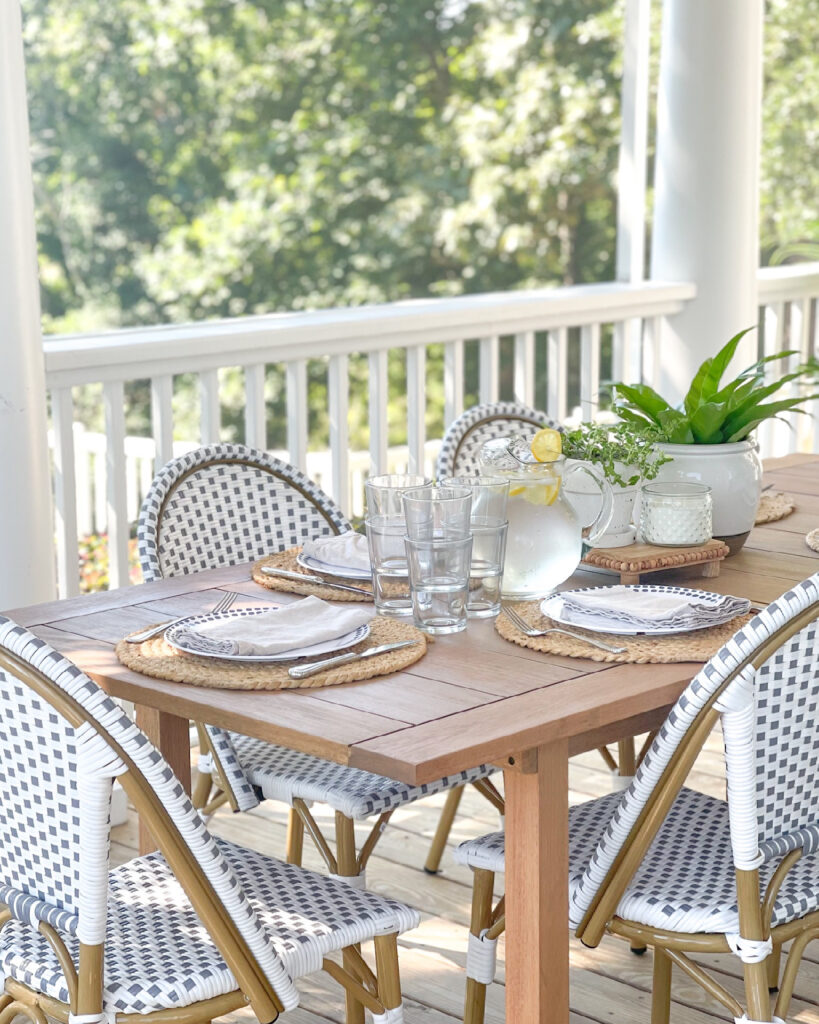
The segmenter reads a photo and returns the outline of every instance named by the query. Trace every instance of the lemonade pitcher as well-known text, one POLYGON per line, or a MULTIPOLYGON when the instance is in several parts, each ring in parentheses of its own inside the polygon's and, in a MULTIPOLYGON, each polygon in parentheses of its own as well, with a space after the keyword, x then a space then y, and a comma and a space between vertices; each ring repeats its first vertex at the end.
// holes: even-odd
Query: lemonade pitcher
POLYGON ((560 435, 548 429, 531 438, 520 435, 493 439, 482 446, 480 458, 482 472, 505 477, 511 482, 507 507, 508 529, 502 588, 503 599, 527 600, 546 596, 574 572, 583 556, 605 532, 611 519, 613 498, 610 486, 600 473, 591 467, 579 464, 567 465, 565 457, 559 453, 560 435), (589 525, 583 525, 564 492, 564 486, 575 473, 583 472, 596 481, 602 496, 602 504, 596 519, 589 525))

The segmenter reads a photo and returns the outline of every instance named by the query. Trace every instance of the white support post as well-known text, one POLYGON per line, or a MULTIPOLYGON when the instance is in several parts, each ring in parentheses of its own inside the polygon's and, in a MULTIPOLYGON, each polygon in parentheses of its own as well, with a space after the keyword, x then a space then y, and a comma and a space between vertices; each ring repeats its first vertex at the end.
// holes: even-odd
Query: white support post
POLYGON ((77 504, 77 493, 75 473, 76 457, 74 441, 74 408, 71 388, 52 390, 51 402, 54 437, 54 460, 55 522, 58 574, 58 590, 60 598, 71 597, 79 593, 79 570, 77 504))
POLYGON ((129 583, 127 493, 125 449, 124 384, 118 380, 104 383, 103 393, 106 436, 105 472, 106 480, 106 522, 107 526, 110 590, 123 586, 129 583))
POLYGON ((464 344, 462 340, 457 340, 446 344, 444 360, 445 390, 445 430, 463 413, 464 379, 464 344))
POLYGON ((221 427, 221 409, 219 393, 219 371, 215 369, 203 371, 199 375, 200 409, 200 440, 202 445, 216 444, 220 441, 221 427))
POLYGON ((0 474, 4 498, 0 506, 0 609, 10 609, 53 599, 56 595, 54 528, 47 434, 46 389, 42 346, 36 245, 20 3, 12 1, 0 3, 0 240, 0 439, 0 474))
POLYGON ((479 339, 479 395, 481 403, 493 403, 498 401, 499 393, 499 339, 496 335, 479 339))
POLYGON ((337 503, 345 513, 349 514, 349 438, 348 424, 349 390, 348 355, 332 355, 329 360, 328 377, 329 416, 330 426, 330 447, 333 483, 331 493, 337 503))
POLYGON ((163 375, 151 379, 151 413, 152 431, 156 447, 155 451, 154 472, 156 473, 173 458, 173 377, 169 375, 163 375))
POLYGON ((306 473, 307 463, 308 430, 307 401, 307 364, 305 359, 287 363, 286 374, 287 441, 290 462, 306 473))
POLYGON ((535 336, 533 330, 516 334, 514 340, 514 390, 515 400, 533 408, 535 401, 535 336))
POLYGON ((426 433, 425 423, 426 405, 426 349, 422 346, 415 346, 407 350, 406 359, 407 385, 407 435, 409 459, 408 466, 409 473, 423 475, 426 433))
POLYGON ((600 325, 596 324, 584 325, 581 329, 581 361, 580 394, 582 416, 584 421, 589 421, 593 419, 599 400, 600 360, 600 325))
POLYGON ((568 337, 567 328, 561 327, 548 332, 547 368, 548 372, 548 386, 547 409, 548 415, 559 423, 563 422, 567 417, 568 337))
POLYGON ((261 450, 266 450, 267 444, 266 432, 265 383, 265 364, 255 364, 245 367, 245 441, 248 446, 261 450))
MULTIPOLYGON (((757 322, 756 276, 758 263, 758 173, 761 107, 763 0, 666 0, 663 6, 663 30, 658 107, 654 229, 652 247, 651 276, 655 280, 695 282, 698 295, 680 313, 666 321, 658 350, 662 355, 658 384, 663 395, 673 401, 680 400, 701 361, 714 354, 733 334, 757 322)), ((754 358, 757 340, 752 332, 741 347, 735 367, 747 366, 754 358)))

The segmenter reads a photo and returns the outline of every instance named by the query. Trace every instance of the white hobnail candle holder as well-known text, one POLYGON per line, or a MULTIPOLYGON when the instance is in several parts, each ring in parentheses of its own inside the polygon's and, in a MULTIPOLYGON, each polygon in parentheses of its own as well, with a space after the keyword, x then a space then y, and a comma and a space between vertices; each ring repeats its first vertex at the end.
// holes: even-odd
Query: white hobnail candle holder
POLYGON ((697 483, 662 481, 643 485, 641 493, 640 531, 643 542, 663 546, 692 546, 706 543, 712 536, 712 499, 710 486, 697 483))

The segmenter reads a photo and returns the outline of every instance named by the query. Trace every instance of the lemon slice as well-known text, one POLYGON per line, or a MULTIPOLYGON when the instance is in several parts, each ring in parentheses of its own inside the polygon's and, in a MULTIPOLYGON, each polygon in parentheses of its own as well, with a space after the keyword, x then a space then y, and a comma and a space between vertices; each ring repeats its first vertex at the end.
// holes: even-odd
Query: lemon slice
POLYGON ((560 434, 556 429, 549 427, 544 427, 535 434, 531 442, 531 451, 537 461, 543 463, 555 461, 562 452, 562 439, 560 434))
POLYGON ((521 496, 527 488, 523 485, 513 488, 509 492, 509 497, 521 496))
POLYGON ((531 504, 548 506, 553 504, 557 497, 559 492, 559 480, 549 484, 535 484, 525 487, 524 500, 531 504))

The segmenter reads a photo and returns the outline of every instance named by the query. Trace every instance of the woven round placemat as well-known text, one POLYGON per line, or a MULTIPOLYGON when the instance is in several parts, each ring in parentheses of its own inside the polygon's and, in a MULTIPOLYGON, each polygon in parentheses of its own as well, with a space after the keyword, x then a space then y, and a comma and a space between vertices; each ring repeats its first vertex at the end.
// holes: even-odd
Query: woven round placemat
POLYGON ((809 532, 805 537, 805 541, 808 547, 814 551, 819 553, 819 527, 809 532))
MULTIPOLYGON (((501 612, 495 623, 496 630, 503 638, 520 646, 547 653, 602 662, 643 664, 648 663, 705 662, 743 625, 752 618, 750 614, 736 617, 723 625, 676 635, 654 636, 625 636, 594 632, 594 637, 612 645, 626 648, 623 653, 617 654, 607 652, 560 633, 555 633, 540 637, 531 637, 522 632, 501 612)), ((515 611, 533 627, 543 629, 562 626, 540 613, 540 600, 514 604, 515 611)))
POLYGON ((793 497, 785 492, 770 491, 762 494, 755 518, 755 525, 761 525, 780 520, 793 512, 795 505, 793 497))
MULTIPOLYGON (((254 563, 251 570, 252 579, 260 585, 272 590, 303 595, 312 595, 326 600, 344 602, 372 602, 372 597, 308 582, 303 583, 283 578, 267 576, 260 571, 262 566, 270 566, 305 575, 310 574, 296 560, 301 551, 301 545, 265 557, 254 563)), ((337 582, 372 590, 372 584, 368 581, 340 579, 337 582)))
POLYGON ((371 619, 369 636, 349 650, 360 652, 375 645, 414 639, 414 645, 338 666, 301 680, 290 679, 287 669, 298 662, 292 661, 263 664, 212 659, 183 653, 170 646, 162 635, 141 644, 129 644, 124 638, 117 645, 114 651, 122 664, 146 676, 211 688, 251 690, 275 690, 287 688, 314 688, 361 680, 400 671, 423 657, 427 648, 427 637, 418 629, 405 622, 378 616, 371 619))

